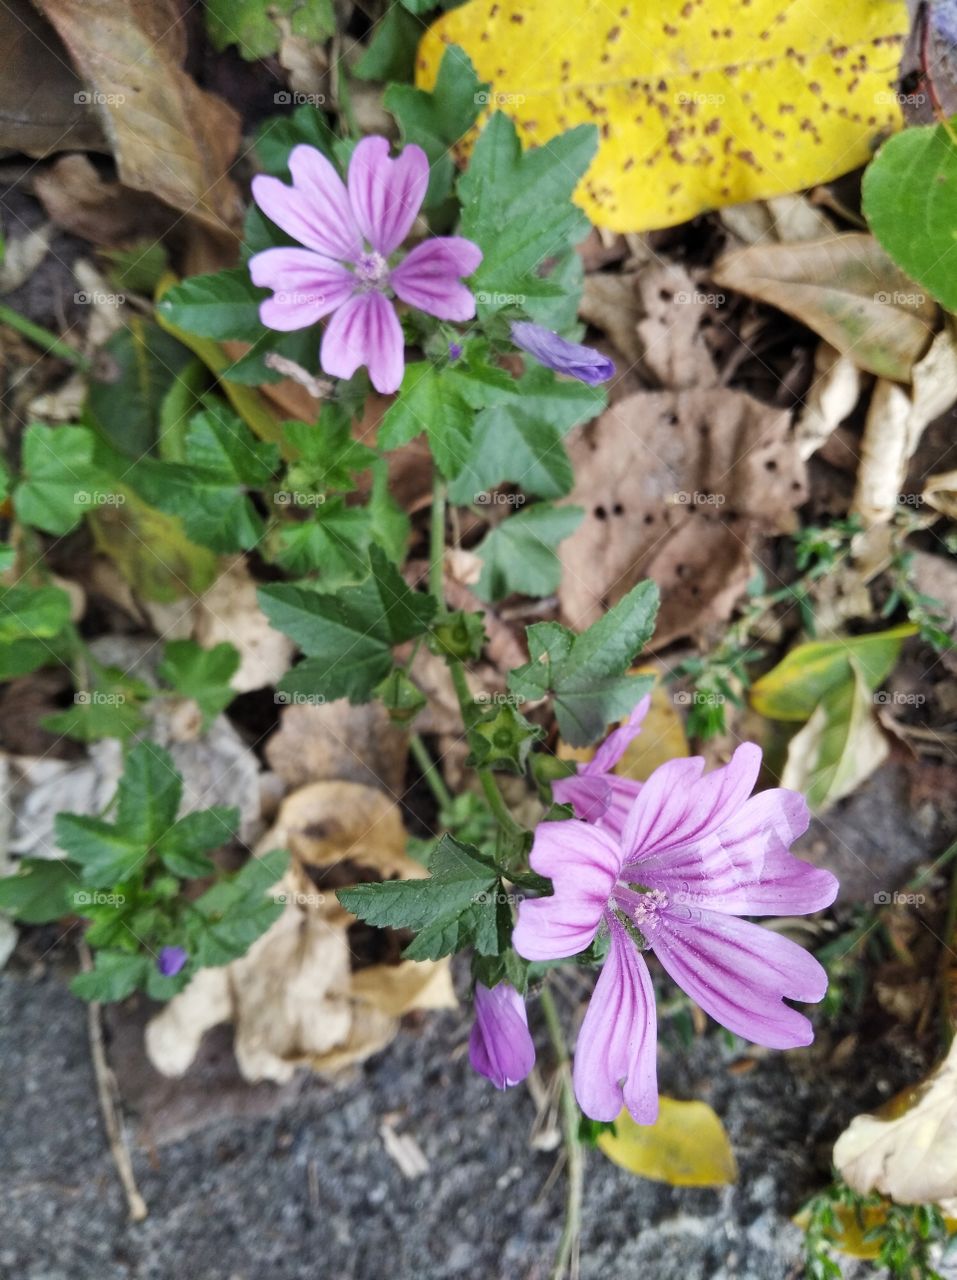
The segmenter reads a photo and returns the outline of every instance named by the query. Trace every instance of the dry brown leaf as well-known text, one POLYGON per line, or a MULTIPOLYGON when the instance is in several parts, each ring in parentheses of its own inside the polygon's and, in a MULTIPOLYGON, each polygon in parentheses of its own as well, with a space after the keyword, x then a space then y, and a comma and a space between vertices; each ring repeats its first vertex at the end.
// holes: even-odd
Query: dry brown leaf
POLYGON ((751 202, 722 209, 719 216, 726 227, 739 239, 748 245, 771 242, 786 243, 816 239, 833 234, 833 225, 823 212, 804 195, 783 195, 764 201, 751 202))
POLYGON ((929 351, 913 368, 912 385, 910 391, 886 379, 879 380, 872 395, 861 443, 861 456, 852 508, 869 525, 887 521, 893 516, 900 502, 909 462, 926 427, 952 406, 957 398, 957 346, 950 328, 945 328, 934 339, 929 351))
POLYGON ((924 487, 922 498, 928 505, 952 519, 957 519, 957 470, 931 476, 927 481, 924 487))
POLYGON ((318 705, 302 703, 286 706, 281 712, 280 727, 265 744, 265 755, 269 764, 290 789, 312 782, 336 779, 376 786, 396 796, 403 791, 407 752, 407 734, 392 722, 380 701, 354 706, 344 699, 318 705))
POLYGON ((636 363, 640 360, 643 348, 638 336, 638 324, 643 314, 636 286, 636 273, 616 273, 594 272, 585 276, 579 314, 582 320, 605 333, 614 345, 626 358, 629 363, 636 363))
POLYGON ((912 367, 928 346, 937 309, 935 302, 895 266, 870 235, 850 233, 794 244, 755 245, 723 256, 711 272, 716 283, 772 305, 801 321, 865 370, 899 381, 908 381, 912 367))
POLYGON ((87 150, 105 151, 109 149, 100 124, 84 99, 85 86, 69 64, 69 58, 56 34, 28 0, 6 0, 0 8, 0 149, 41 157, 60 151, 87 150))
POLYGON ((907 1110, 888 1119, 872 1115, 857 1115, 834 1146, 834 1162, 843 1179, 861 1195, 876 1190, 901 1204, 936 1203, 946 1215, 957 1213, 957 1044, 955 1040, 943 1064, 915 1090, 907 1110))
POLYGON ((816 350, 812 384, 804 399, 804 403, 795 423, 795 442, 801 458, 806 460, 818 450, 855 407, 861 390, 861 375, 857 365, 851 357, 843 355, 828 343, 821 341, 816 350))
POLYGON ((706 322, 713 321, 720 296, 715 291, 699 286, 685 268, 675 263, 658 263, 638 273, 637 286, 643 319, 638 322, 637 333, 642 352, 641 371, 651 385, 675 390, 718 385, 718 373, 707 344, 705 334, 706 322))
POLYGON ((793 524, 792 510, 805 499, 805 472, 789 434, 788 414, 765 405, 739 391, 717 387, 675 392, 640 392, 619 401, 569 443, 576 482, 568 500, 586 509, 581 525, 559 548, 564 573, 559 598, 565 618, 578 630, 591 624, 641 578, 651 576, 662 590, 662 607, 656 631, 656 646, 678 637, 695 634, 727 618, 750 576, 750 550, 758 533, 787 530, 793 524))
POLYGON ((130 2, 126 0, 35 0, 64 43, 79 74, 89 86, 95 108, 110 139, 121 182, 136 191, 149 192, 217 232, 235 234, 243 213, 239 193, 227 172, 239 149, 240 123, 236 112, 219 98, 200 89, 182 69, 186 32, 178 4, 130 2))
POLYGON ((206 648, 211 648, 226 640, 236 647, 241 657, 240 665, 230 683, 238 693, 276 684, 290 667, 294 651, 293 643, 284 635, 271 627, 257 600, 257 585, 251 576, 244 560, 238 558, 192 605, 192 625, 195 639, 206 648))
POLYGON ((94 244, 113 248, 148 238, 159 239, 170 230, 179 216, 163 206, 150 194, 131 190, 120 183, 105 180, 83 154, 71 154, 59 158, 44 170, 38 171, 33 180, 34 189, 48 215, 56 225, 94 244))

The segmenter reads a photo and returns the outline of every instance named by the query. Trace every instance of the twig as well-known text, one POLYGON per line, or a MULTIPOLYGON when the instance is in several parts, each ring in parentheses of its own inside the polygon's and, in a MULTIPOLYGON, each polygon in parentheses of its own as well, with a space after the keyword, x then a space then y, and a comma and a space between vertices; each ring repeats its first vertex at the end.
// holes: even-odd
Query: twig
MULTIPOLYGON (((126 1197, 131 1221, 142 1221, 148 1214, 148 1209, 136 1185, 131 1158, 123 1127, 120 1095, 115 1076, 107 1060, 103 1035, 101 1003, 92 1000, 88 1005, 88 1024, 89 1040, 101 1111, 112 1157, 126 1197)), ((89 947, 82 940, 78 945, 82 969, 87 973, 92 969, 92 959, 89 947)))
POLYGON ((558 1064, 557 1072, 561 1090, 561 1110, 567 1167, 565 1219, 550 1280, 561 1280, 566 1274, 573 1275, 578 1271, 577 1261, 584 1181, 584 1151, 579 1134, 580 1115, 574 1095, 569 1055, 557 1009, 548 986, 543 986, 540 993, 540 1001, 558 1064))

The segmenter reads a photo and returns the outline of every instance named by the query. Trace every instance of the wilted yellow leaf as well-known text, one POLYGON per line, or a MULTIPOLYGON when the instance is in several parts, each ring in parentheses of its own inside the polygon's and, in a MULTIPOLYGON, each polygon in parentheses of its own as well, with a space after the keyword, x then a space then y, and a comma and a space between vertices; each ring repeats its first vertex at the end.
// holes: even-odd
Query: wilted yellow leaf
POLYGON ((594 224, 625 232, 673 225, 712 208, 786 193, 834 178, 868 161, 882 135, 901 125, 895 81, 908 19, 905 0, 849 0, 837 9, 820 0, 665 0, 654 4, 584 0, 473 0, 441 17, 421 41, 416 80, 425 89, 434 85, 445 44, 459 44, 469 54, 480 77, 491 82, 489 109, 501 109, 514 119, 526 144, 540 145, 571 126, 594 121, 601 133, 600 150, 576 195, 594 224))
POLYGON ((658 1121, 652 1126, 637 1125, 625 1110, 616 1121, 616 1133, 604 1132, 598 1139, 598 1146, 609 1159, 633 1173, 676 1186, 715 1186, 733 1183, 738 1178, 735 1158, 722 1122, 710 1106, 700 1101, 681 1101, 661 1096, 658 1121))

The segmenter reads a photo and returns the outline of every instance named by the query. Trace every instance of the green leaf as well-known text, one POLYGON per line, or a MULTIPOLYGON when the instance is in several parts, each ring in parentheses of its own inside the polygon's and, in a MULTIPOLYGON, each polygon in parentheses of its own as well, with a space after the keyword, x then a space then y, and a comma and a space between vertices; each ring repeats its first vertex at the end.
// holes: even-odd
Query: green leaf
POLYGON ((152 449, 157 440, 163 402, 192 358, 189 350, 154 322, 135 315, 125 326, 110 337, 104 345, 89 382, 84 417, 114 449, 126 457, 138 458, 152 449))
POLYGON ((239 824, 239 810, 233 807, 213 806, 208 809, 192 812, 179 819, 157 843, 156 852, 169 871, 180 877, 197 877, 213 874, 215 865, 204 855, 205 851, 219 849, 231 841, 239 824))
POLYGON ((24 433, 22 451, 22 478, 14 492, 13 501, 16 514, 21 521, 45 532, 61 536, 75 528, 91 508, 91 499, 99 491, 115 487, 95 459, 96 443, 93 433, 87 427, 73 426, 50 427, 40 424, 31 424, 24 433))
POLYGON ((70 621, 70 598, 64 590, 53 586, 35 587, 24 585, 0 587, 0 644, 6 645, 25 638, 43 641, 57 636, 70 621))
POLYGON ((281 878, 288 862, 288 852, 274 850, 260 858, 251 858, 235 876, 218 882, 195 902, 188 948, 198 967, 226 964, 244 953, 284 911, 283 903, 269 896, 269 891, 281 878))
POLYGON ((334 0, 250 0, 207 0, 205 7, 207 32, 214 47, 219 51, 235 43, 241 56, 248 61, 267 58, 279 49, 283 31, 279 19, 287 19, 290 33, 311 43, 322 43, 335 32, 334 0))
POLYGON ((479 244, 484 259, 472 279, 480 321, 508 306, 525 305, 524 298, 558 292, 540 274, 546 261, 557 257, 587 234, 588 223, 583 213, 571 203, 572 193, 591 162, 597 147, 598 132, 593 125, 582 125, 550 140, 547 146, 524 151, 513 123, 498 111, 490 119, 476 143, 468 169, 459 181, 458 192, 462 205, 461 234, 479 244))
POLYGON ((418 42, 423 32, 423 25, 406 8, 394 3, 389 6, 380 22, 373 28, 372 37, 367 48, 354 67, 354 74, 362 79, 384 82, 389 81, 407 82, 413 79, 415 58, 418 42))
POLYGON ((863 211, 873 234, 892 259, 949 311, 957 311, 957 146, 953 139, 953 122, 908 128, 888 139, 865 171, 862 190, 863 211))
POLYGON ((141 742, 127 754, 124 773, 117 790, 117 825, 147 845, 153 844, 165 834, 175 821, 182 794, 182 781, 169 752, 152 742, 141 742))
POLYGON ((57 920, 73 911, 72 894, 79 884, 79 876, 66 860, 24 858, 19 863, 15 873, 0 879, 0 910, 9 912, 23 923, 36 924, 57 920))
POLYGON ((476 554, 483 560, 483 570, 476 589, 481 599, 494 602, 514 592, 536 597, 543 597, 557 590, 561 575, 561 567, 555 548, 559 542, 572 534, 585 514, 581 508, 572 506, 556 507, 550 504, 538 504, 514 514, 492 528, 476 549, 476 554))
POLYGON ((205 410, 191 418, 184 441, 188 464, 143 460, 131 472, 132 481, 142 496, 160 510, 179 517, 189 538, 220 553, 255 547, 262 535, 263 523, 245 490, 264 486, 280 463, 278 446, 258 441, 240 417, 221 401, 210 399, 205 410))
POLYGON ((126 679, 121 672, 106 670, 93 689, 80 691, 75 694, 73 706, 61 712, 43 717, 40 724, 48 730, 83 742, 91 742, 111 737, 125 741, 145 725, 146 719, 140 704, 153 692, 143 682, 126 679))
POLYGON ((751 704, 759 714, 775 719, 806 721, 824 697, 832 690, 852 683, 851 661, 855 663, 867 687, 872 690, 879 686, 896 663, 903 640, 917 633, 917 626, 906 624, 888 630, 831 641, 806 643, 796 646, 770 671, 756 681, 751 690, 751 704))
POLYGON ((317 505, 308 520, 287 523, 280 532, 276 561, 291 574, 302 575, 313 572, 319 573, 321 586, 326 589, 357 582, 365 575, 368 565, 368 550, 372 534, 369 510, 360 506, 347 507, 343 498, 337 497, 317 505))
POLYGON ((392 665, 392 647, 425 631, 436 611, 436 602, 431 596, 412 591, 378 546, 370 547, 371 574, 362 584, 330 594, 286 583, 260 588, 259 601, 272 625, 292 638, 308 658, 284 677, 279 688, 287 692, 319 693, 331 699, 346 696, 353 702, 368 701, 375 686, 387 675, 392 665))
POLYGON ((579 636, 557 623, 538 623, 526 629, 531 661, 509 673, 508 686, 510 692, 533 701, 552 693, 560 734, 570 746, 584 746, 598 739, 609 724, 627 715, 653 682, 652 678, 624 674, 651 638, 658 605, 658 589, 652 581, 643 581, 633 588, 597 622, 579 636))
POLYGON ((220 272, 190 277, 168 289, 157 304, 157 310, 167 322, 189 333, 218 340, 237 340, 254 342, 262 335, 262 325, 259 316, 259 303, 268 296, 268 290, 254 287, 245 265, 220 272))
POLYGON ((146 982, 151 960, 143 954, 101 950, 96 952, 93 970, 75 975, 70 984, 70 990, 79 997, 88 1001, 107 1002, 122 1000, 146 982))
POLYGON ((239 651, 230 642, 222 642, 208 650, 192 640, 185 639, 166 642, 162 661, 157 668, 158 675, 181 695, 194 700, 202 711, 204 728, 232 701, 236 692, 230 683, 240 664, 239 651))
POLYGON ((333 159, 333 145, 335 137, 324 114, 313 105, 303 104, 289 115, 271 116, 260 125, 255 136, 254 149, 261 171, 289 182, 290 178, 287 161, 289 153, 295 145, 306 144, 320 150, 328 159, 333 159))
POLYGON ((430 876, 426 879, 365 884, 338 891, 338 898, 344 907, 368 923, 381 927, 407 928, 417 930, 418 936, 403 954, 408 958, 419 960, 440 958, 472 943, 484 954, 495 954, 499 949, 498 874, 473 846, 463 844, 446 834, 436 847, 430 862, 430 876))
POLYGON ((596 416, 604 407, 607 398, 604 389, 591 387, 574 380, 560 381, 551 370, 533 364, 502 399, 478 414, 458 473, 448 487, 451 501, 462 504, 486 501, 490 490, 508 481, 531 493, 548 498, 560 497, 571 488, 573 476, 570 463, 561 440, 574 426, 596 416))
POLYGON ((123 879, 135 869, 147 852, 144 842, 127 833, 117 826, 98 818, 68 813, 58 813, 55 819, 55 831, 57 844, 79 868, 84 883, 95 885, 109 885, 123 879))
POLYGON ((349 491, 355 487, 353 476, 371 466, 377 457, 376 451, 352 438, 352 419, 338 404, 330 404, 323 407, 318 424, 292 421, 283 424, 284 437, 295 457, 288 470, 286 482, 290 489, 307 493, 326 490, 349 491))
POLYGON ((455 169, 452 147, 473 125, 487 98, 488 85, 479 80, 467 55, 456 45, 445 50, 433 92, 429 92, 406 85, 391 84, 385 93, 383 103, 398 122, 403 143, 415 143, 425 151, 430 163, 430 178, 425 204, 430 210, 440 205, 450 196, 455 169))

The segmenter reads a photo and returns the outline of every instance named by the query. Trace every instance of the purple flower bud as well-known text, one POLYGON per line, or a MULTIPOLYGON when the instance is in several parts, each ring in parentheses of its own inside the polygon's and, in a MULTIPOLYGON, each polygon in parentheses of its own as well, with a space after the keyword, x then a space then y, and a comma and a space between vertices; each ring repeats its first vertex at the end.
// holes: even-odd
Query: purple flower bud
POLYGON ((477 982, 474 995, 475 1019, 469 1041, 469 1057, 473 1069, 486 1077, 500 1090, 518 1083, 528 1075, 535 1062, 535 1049, 528 1029, 526 1008, 522 997, 509 983, 502 983, 490 989, 477 982))
POLYGON ((456 361, 461 357, 463 349, 460 343, 454 341, 449 343, 448 350, 450 361, 456 361))
POLYGON ((516 322, 511 325, 511 337, 516 345, 536 358, 540 363, 557 372, 573 377, 590 385, 596 385, 611 378, 615 372, 614 361, 595 350, 583 345, 569 342, 545 327, 529 322, 516 322))
POLYGON ((165 946, 161 950, 156 962, 156 966, 160 974, 165 977, 171 977, 177 975, 183 968, 188 960, 188 954, 185 949, 177 946, 165 946))

